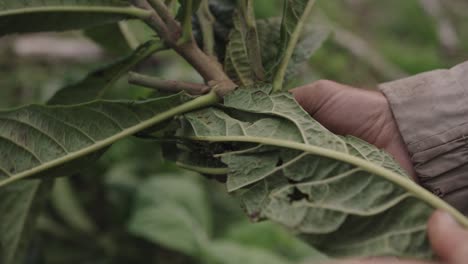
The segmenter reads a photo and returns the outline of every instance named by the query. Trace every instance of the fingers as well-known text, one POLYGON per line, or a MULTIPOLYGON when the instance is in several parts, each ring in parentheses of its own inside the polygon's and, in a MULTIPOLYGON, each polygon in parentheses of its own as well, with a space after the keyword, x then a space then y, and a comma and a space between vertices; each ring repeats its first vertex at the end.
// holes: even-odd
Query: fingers
POLYGON ((428 234, 433 248, 440 258, 447 263, 454 264, 463 264, 468 263, 468 231, 462 227, 447 213, 438 210, 430 219, 428 225, 428 234))

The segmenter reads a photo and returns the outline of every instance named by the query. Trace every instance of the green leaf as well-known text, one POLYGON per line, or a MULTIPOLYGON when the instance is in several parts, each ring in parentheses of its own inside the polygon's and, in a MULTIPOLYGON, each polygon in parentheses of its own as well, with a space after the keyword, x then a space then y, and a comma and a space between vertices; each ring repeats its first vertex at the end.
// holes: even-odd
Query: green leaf
POLYGON ((155 177, 147 181, 138 189, 135 203, 134 212, 129 223, 128 229, 130 233, 147 239, 172 250, 176 250, 192 257, 199 258, 202 253, 208 245, 211 226, 211 218, 209 204, 202 185, 197 180, 197 176, 189 173, 188 177, 180 177, 183 175, 172 175, 155 177))
POLYGON ((131 54, 120 60, 88 74, 84 79, 79 82, 63 88, 56 93, 49 101, 49 105, 68 105, 91 101, 102 96, 105 92, 115 84, 118 80, 139 63, 157 51, 164 49, 164 45, 158 40, 152 40, 154 41, 149 41, 142 45, 131 54))
POLYGON ((255 89, 239 89, 224 98, 225 107, 205 109, 186 114, 182 139, 197 141, 210 142, 216 155, 229 169, 227 189, 239 195, 248 215, 255 220, 268 218, 300 233, 319 250, 330 256, 363 256, 386 255, 431 258, 432 253, 426 234, 426 221, 436 207, 450 212, 462 223, 468 226, 468 220, 456 210, 409 179, 390 155, 365 142, 352 137, 342 137, 334 135, 309 116, 288 93, 270 94, 270 87, 255 89), (215 148, 220 145, 225 151, 215 148))
MULTIPOLYGON (((42 208, 42 203, 50 192, 52 184, 48 179, 43 181, 18 182, 0 189, 0 208, 4 215, 0 231, 0 262, 5 264, 16 263, 21 263, 23 256, 34 230, 35 222, 42 208)), ((34 145, 39 144, 35 147, 44 155, 49 155, 44 151, 40 151, 41 143, 46 150, 52 144, 48 159, 60 159, 56 144, 62 141, 66 142, 62 145, 83 144, 80 140, 67 139, 67 135, 60 132, 60 126, 56 125, 59 121, 54 121, 55 115, 52 108, 36 106, 38 108, 45 108, 50 115, 40 120, 38 113, 33 114, 36 122, 41 123, 45 131, 53 131, 60 140, 56 140, 46 133, 41 132, 42 128, 37 127, 26 121, 28 112, 33 110, 26 108, 0 113, 0 129, 2 136, 2 145, 9 147, 2 152, 9 156, 1 166, 9 163, 14 169, 20 164, 26 168, 32 166, 29 170, 34 171, 34 162, 20 159, 25 153, 14 152, 15 147, 12 148, 11 144, 17 144, 7 136, 14 135, 21 137, 25 144, 34 145), (38 139, 37 143, 33 140, 29 141, 29 136, 38 139), (53 123, 54 128, 47 128, 53 123)), ((161 46, 157 40, 146 44, 124 59, 90 75, 80 83, 70 86, 58 92, 48 103, 53 104, 68 104, 93 100, 109 87, 131 67, 151 54, 161 46)), ((69 222, 74 223, 83 230, 91 232, 95 229, 82 217, 74 215, 69 218, 69 222)), ((71 173, 75 168, 70 171, 65 167, 57 171, 59 176, 71 173)), ((6 180, 14 179, 15 175, 8 179, 4 179, 6 172, 2 173, 1 185, 6 180)), ((92 161, 95 156, 91 155, 88 161, 92 161)), ((71 129, 67 125, 63 125, 65 129, 71 129)), ((69 201, 61 199, 61 203, 69 201)), ((50 176, 46 171, 44 176, 50 176)), ((59 164, 51 166, 63 166, 59 164)), ((97 150, 98 154, 103 151, 97 150)), ((86 159, 80 161, 85 163, 86 159)), ((83 124, 88 123, 84 120, 83 124)))
POLYGON ((47 195, 51 188, 51 181, 46 180, 41 182, 37 181, 19 182, 15 183, 0 190, 0 212, 2 212, 2 220, 0 226, 0 263, 5 264, 17 264, 24 263, 25 253, 29 244, 31 236, 35 229, 35 222, 45 201, 47 195))
POLYGON ((47 31, 59 31, 85 28, 102 24, 115 22, 129 18, 144 18, 150 15, 148 11, 132 7, 128 1, 124 0, 85 0, 81 1, 71 0, 32 0, 28 1, 8 0, 3 0, 0 4, 0 36, 13 33, 21 33, 47 31))
POLYGON ((281 91, 286 73, 286 71, 300 37, 305 24, 312 10, 312 8, 316 1, 314 0, 284 0, 283 17, 282 16, 281 35, 280 50, 277 56, 278 68, 276 69, 273 84, 273 90, 277 92, 281 91))
POLYGON ((75 191, 71 182, 68 178, 63 177, 55 180, 55 182, 51 197, 51 202, 55 209, 59 213, 61 217, 67 224, 69 226, 75 230, 86 234, 91 235, 95 234, 98 229, 97 227, 88 215, 78 199, 75 191))
POLYGON ((108 101, 98 101, 85 104, 70 106, 52 106, 33 105, 11 110, 0 112, 0 148, 3 154, 0 160, 0 187, 21 179, 29 178, 35 176, 59 176, 64 173, 68 174, 81 169, 94 160, 109 146, 118 140, 150 128, 159 123, 173 117, 178 114, 212 104, 218 100, 216 95, 212 93, 189 101, 188 97, 181 93, 176 95, 138 102, 108 101))
POLYGON ((237 264, 241 263, 246 264, 256 264, 260 263, 277 264, 293 264, 286 259, 265 250, 254 248, 244 245, 227 241, 215 241, 210 248, 209 257, 212 261, 208 263, 219 264, 237 264))
POLYGON ((128 20, 119 22, 119 27, 122 34, 128 44, 132 49, 136 49, 141 45, 151 40, 153 40, 158 37, 155 32, 144 22, 138 19, 128 20))
POLYGON ((238 13, 236 13, 233 18, 234 27, 231 32, 229 36, 229 42, 227 45, 225 59, 225 70, 230 78, 238 84, 246 86, 251 85, 255 83, 255 75, 250 62, 248 47, 246 41, 246 35, 247 33, 245 28, 238 13))
MULTIPOLYGON (((307 62, 310 57, 317 51, 328 37, 330 33, 330 29, 312 24, 307 26, 304 30, 292 55, 290 63, 288 65, 286 72, 286 81, 294 79, 297 75, 302 65, 307 62)), ((263 63, 266 71, 267 81, 272 82, 274 77, 274 74, 280 62, 277 57, 280 50, 281 35, 279 30, 281 23, 280 19, 275 18, 262 20, 257 21, 263 63)))
POLYGON ((256 22, 253 13, 252 1, 248 0, 243 0, 241 6, 241 10, 236 11, 233 17, 233 24, 234 26, 229 36, 229 42, 226 47, 225 64, 226 71, 231 78, 240 85, 248 86, 265 79, 265 75, 262 62, 262 58, 260 48, 260 44, 257 32, 256 22))
POLYGON ((253 224, 249 222, 245 222, 235 225, 228 230, 224 239, 246 246, 253 248, 261 248, 295 261, 309 261, 306 263, 313 263, 312 260, 316 261, 321 260, 327 260, 326 256, 325 256, 309 245, 299 239, 293 234, 280 225, 266 220, 265 222, 253 224))
POLYGON ((101 47, 108 53, 112 55, 120 56, 125 55, 131 52, 131 47, 122 33, 119 23, 113 23, 109 24, 106 24, 90 28, 91 29, 84 30, 84 35, 93 41, 101 47))
MULTIPOLYGON (((0 189, 1 202, 0 207, 5 216, 2 222, 0 240, 1 247, 0 256, 1 264, 22 263, 23 255, 34 231, 35 221, 41 210, 43 202, 50 192, 52 184, 48 179, 40 181, 18 182, 0 189)), ((93 73, 80 83, 70 86, 60 91, 50 100, 48 104, 69 104, 94 100, 132 67, 137 63, 151 54, 161 46, 158 41, 152 41, 142 46, 131 55, 99 71, 93 73)), ((20 120, 19 111, 24 115, 33 110, 22 109, 10 112, 0 117, 1 134, 10 133, 21 135, 26 140, 31 136, 38 138, 37 144, 44 144, 45 148, 49 148, 48 135, 42 133, 29 123, 20 120)), ((55 123, 55 134, 65 142, 80 144, 80 140, 75 140, 66 139, 67 135, 60 132, 60 126, 54 120, 54 112, 50 112, 50 116, 46 116, 43 120, 35 119, 44 127, 44 131, 49 131, 48 125, 55 123)), ((4 153, 8 153, 10 165, 14 167, 26 161, 21 159, 21 153, 14 153, 14 148, 10 148, 11 152, 4 149, 4 153)), ((70 221, 87 231, 95 230, 85 220, 72 217, 70 221)), ((59 176, 71 173, 75 168, 69 171, 65 167, 57 171, 59 176)), ((58 160, 59 153, 53 153, 57 146, 52 143, 51 151, 58 160)), ((3 137, 2 143, 8 145, 8 137, 3 137)), ((91 155, 88 160, 92 161, 95 156, 91 155)), ((50 136, 49 140, 59 142, 50 136)), ((43 176, 50 176, 46 171, 43 176)), ((29 144, 36 144, 30 140, 29 144)), ((1 183, 7 179, 0 179, 1 183)), ((33 115, 38 118, 37 112, 33 115)), ((44 109, 52 110, 44 106, 44 109)), ((65 129, 71 129, 64 125, 65 129)), ((80 161, 85 163, 86 159, 80 161)), ((47 154, 42 150, 43 155, 47 154)))

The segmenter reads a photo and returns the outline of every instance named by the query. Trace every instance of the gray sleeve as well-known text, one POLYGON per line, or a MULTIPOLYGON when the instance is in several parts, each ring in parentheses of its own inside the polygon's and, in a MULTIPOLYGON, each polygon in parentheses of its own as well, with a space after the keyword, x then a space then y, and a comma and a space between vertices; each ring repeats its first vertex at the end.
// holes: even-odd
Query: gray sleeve
POLYGON ((468 216, 468 61, 449 70, 438 70, 421 74, 404 79, 382 84, 379 87, 389 101, 400 131, 407 145, 416 171, 421 184, 435 194, 441 197, 468 216))

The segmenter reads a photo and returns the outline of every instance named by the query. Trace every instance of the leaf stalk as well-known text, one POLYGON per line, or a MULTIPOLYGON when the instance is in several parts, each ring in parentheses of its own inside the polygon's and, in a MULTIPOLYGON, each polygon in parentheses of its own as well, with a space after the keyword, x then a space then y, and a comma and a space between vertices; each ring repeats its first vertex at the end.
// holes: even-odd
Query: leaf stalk
POLYGON ((105 148, 111 145, 117 141, 137 133, 176 116, 218 103, 220 99, 214 91, 211 92, 176 107, 170 109, 142 122, 137 125, 127 128, 116 134, 103 140, 97 142, 91 146, 68 154, 62 157, 42 164, 31 169, 26 170, 6 179, 0 181, 0 188, 13 183, 52 169, 60 166, 65 163, 84 157, 97 151, 105 148))
POLYGON ((184 91, 188 93, 194 95, 198 95, 205 94, 211 90, 209 86, 202 84, 193 83, 171 80, 164 80, 154 77, 141 74, 134 72, 130 72, 129 75, 129 80, 128 78, 129 83, 138 85, 149 88, 154 89, 171 92, 177 92, 184 91))

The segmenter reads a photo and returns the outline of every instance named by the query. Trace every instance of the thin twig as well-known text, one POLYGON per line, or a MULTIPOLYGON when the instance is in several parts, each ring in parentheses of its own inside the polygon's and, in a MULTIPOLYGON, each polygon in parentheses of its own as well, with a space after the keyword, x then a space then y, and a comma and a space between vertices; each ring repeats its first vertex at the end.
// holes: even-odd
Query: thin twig
MULTIPOLYGON (((177 38, 168 31, 166 26, 157 13, 148 17, 145 21, 150 27, 154 29, 165 43, 174 50, 188 62, 192 65, 192 66, 204 79, 206 83, 210 83, 210 87, 215 90, 217 95, 221 97, 234 90, 237 86, 227 75, 223 70, 221 65, 217 61, 206 54, 200 49, 195 41, 191 41, 180 45, 177 43, 178 37, 177 38), (163 23, 163 28, 161 25, 163 23)), ((137 6, 149 10, 153 10, 146 0, 133 0, 137 6)))
POLYGON ((186 82, 171 80, 163 80, 158 78, 145 75, 133 72, 129 72, 129 83, 138 85, 149 88, 154 89, 171 92, 176 92, 185 91, 190 94, 195 95, 199 95, 204 94, 210 91, 210 87, 206 85, 202 84, 186 82))
MULTIPOLYGON (((171 33, 169 29, 165 23, 157 12, 152 12, 152 14, 147 18, 146 18, 145 22, 158 33, 159 37, 165 41, 166 42, 173 41, 174 36, 171 33)), ((153 10, 152 6, 145 0, 133 0, 133 4, 138 7, 148 10, 153 10)))
POLYGON ((171 13, 165 4, 160 0, 148 0, 148 2, 154 9, 159 15, 166 24, 169 30, 173 32, 180 32, 181 28, 178 22, 176 21, 171 13))

